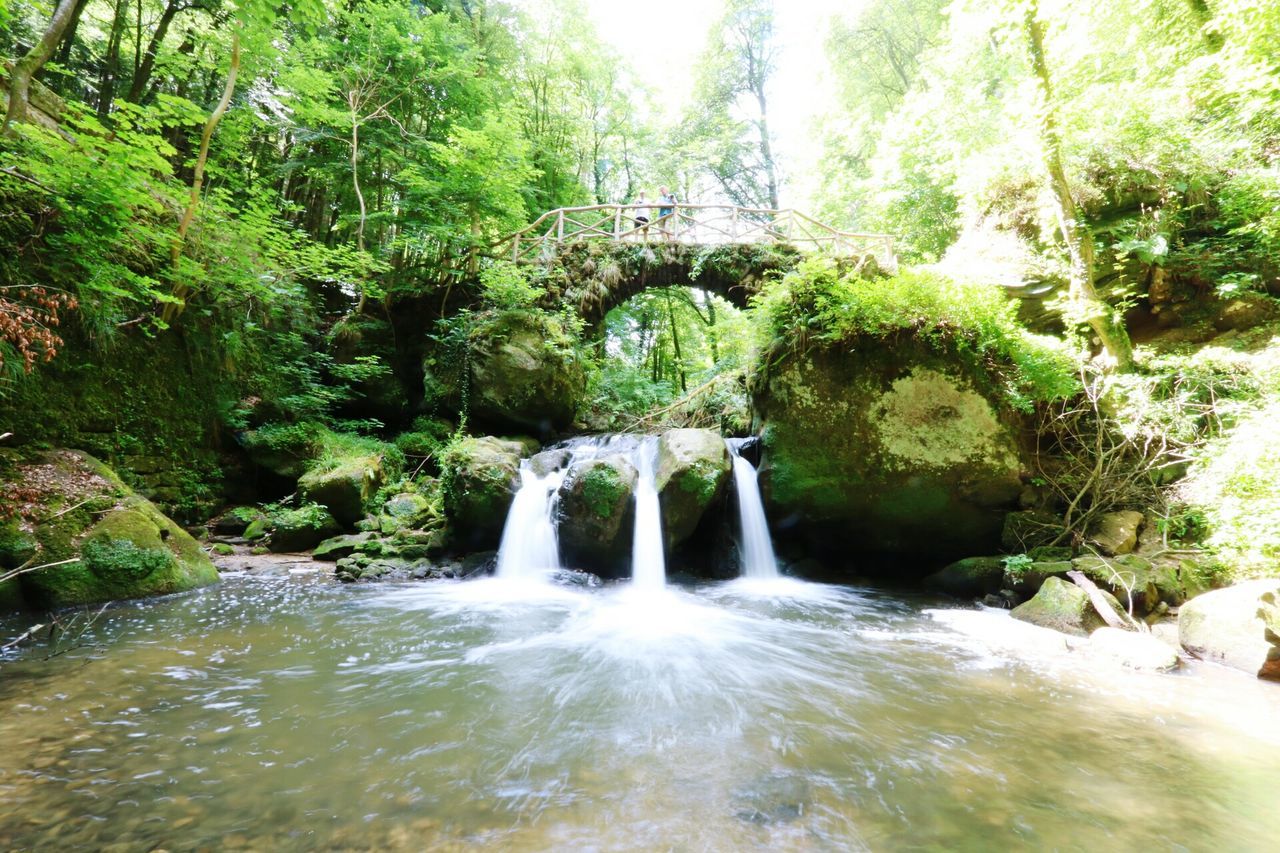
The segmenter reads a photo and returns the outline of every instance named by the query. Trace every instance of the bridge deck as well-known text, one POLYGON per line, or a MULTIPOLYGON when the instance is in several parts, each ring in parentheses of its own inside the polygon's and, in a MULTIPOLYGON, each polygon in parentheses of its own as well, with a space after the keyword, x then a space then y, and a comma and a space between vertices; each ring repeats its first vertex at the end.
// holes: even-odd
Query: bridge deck
POLYGON ((841 256, 873 256, 882 269, 895 271, 897 264, 891 235, 839 231, 793 209, 774 210, 722 205, 676 204, 668 206, 657 204, 608 204, 558 209, 545 213, 530 225, 494 244, 494 254, 517 261, 549 258, 560 245, 590 240, 604 240, 621 243, 675 242, 694 245, 780 243, 841 256))

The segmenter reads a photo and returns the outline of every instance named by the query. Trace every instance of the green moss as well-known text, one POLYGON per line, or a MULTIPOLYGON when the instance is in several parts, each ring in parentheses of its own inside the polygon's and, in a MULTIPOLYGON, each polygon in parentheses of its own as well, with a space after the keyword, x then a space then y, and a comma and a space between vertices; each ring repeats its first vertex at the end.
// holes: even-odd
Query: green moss
POLYGON ((608 465, 599 465, 591 468, 583 479, 582 488, 583 499, 588 509, 601 519, 607 518, 614 514, 619 503, 623 497, 630 495, 630 488, 616 468, 608 465))
POLYGON ((32 604, 52 608, 178 592, 215 582, 218 574, 197 542, 150 503, 134 495, 125 499, 120 507, 109 512, 88 530, 78 544, 61 528, 49 530, 43 524, 36 530, 44 550, 42 557, 52 563, 79 553, 78 561, 45 569, 23 576, 24 591, 32 604))
POLYGON ((214 555, 221 556, 229 556, 234 555, 235 552, 233 547, 226 543, 219 542, 214 544, 211 549, 211 551, 214 555))

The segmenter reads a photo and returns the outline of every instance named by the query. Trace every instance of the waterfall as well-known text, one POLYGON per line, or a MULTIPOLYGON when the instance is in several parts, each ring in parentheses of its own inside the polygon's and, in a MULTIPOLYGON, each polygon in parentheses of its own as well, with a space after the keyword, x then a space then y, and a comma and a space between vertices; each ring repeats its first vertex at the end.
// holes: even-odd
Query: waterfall
POLYGON ((540 477, 532 469, 528 460, 523 460, 520 470, 521 485, 514 498, 505 523, 498 555, 497 576, 508 579, 539 579, 560 568, 556 525, 554 516, 556 494, 565 474, 565 468, 552 471, 540 477))
POLYGON ((632 572, 633 584, 636 588, 648 590, 661 589, 665 586, 665 562, 659 498, 656 487, 656 461, 658 453, 658 442, 656 438, 646 438, 640 442, 633 455, 638 474, 635 496, 635 522, 632 561, 632 572))
POLYGON ((757 471, 751 463, 740 455, 739 451, 744 440, 730 438, 727 442, 732 455, 734 482, 739 504, 741 573, 743 577, 759 579, 775 578, 779 576, 776 557, 772 545, 757 479, 757 471))

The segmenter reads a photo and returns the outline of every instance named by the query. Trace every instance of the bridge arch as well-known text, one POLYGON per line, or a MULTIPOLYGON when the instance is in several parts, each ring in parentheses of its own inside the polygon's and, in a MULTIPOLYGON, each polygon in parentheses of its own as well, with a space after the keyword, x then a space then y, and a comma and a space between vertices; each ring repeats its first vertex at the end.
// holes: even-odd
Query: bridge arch
POLYGON ((600 328, 608 312, 646 289, 688 285, 720 296, 743 309, 768 276, 792 270, 808 252, 819 251, 860 266, 871 264, 888 272, 897 268, 892 236, 838 231, 796 211, 755 209, 723 205, 675 205, 666 208, 648 205, 599 205, 550 211, 525 228, 494 245, 493 255, 544 268, 550 296, 575 308, 591 328, 600 328))

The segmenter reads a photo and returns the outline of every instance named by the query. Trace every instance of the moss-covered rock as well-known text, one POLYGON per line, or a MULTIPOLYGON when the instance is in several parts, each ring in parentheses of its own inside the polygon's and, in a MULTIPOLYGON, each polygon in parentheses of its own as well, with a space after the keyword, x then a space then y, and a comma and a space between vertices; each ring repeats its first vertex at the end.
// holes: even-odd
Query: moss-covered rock
MULTIPOLYGON (((1086 591, 1057 577, 1049 577, 1032 599, 1014 608, 1011 614, 1014 618, 1064 633, 1079 636, 1087 636, 1093 631, 1107 624, 1094 608, 1086 591)), ((1104 596, 1117 614, 1121 612, 1118 602, 1104 592, 1104 596)))
POLYGON ((520 442, 491 437, 465 438, 452 444, 443 456, 442 467, 443 506, 457 539, 466 548, 494 548, 498 543, 504 522, 519 483, 519 468, 525 445, 520 442))
POLYGON ((315 560, 335 561, 350 556, 355 553, 359 547, 378 537, 374 532, 362 532, 353 534, 344 534, 326 539, 318 544, 314 549, 312 555, 315 560))
POLYGON ((299 490, 304 499, 325 507, 338 522, 345 526, 351 526, 364 517, 367 508, 385 479, 382 455, 370 454, 344 458, 329 466, 315 467, 303 474, 298 483, 299 490))
POLYGON ((271 519, 264 514, 251 521, 244 531, 243 536, 247 541, 252 542, 260 540, 266 537, 270 532, 272 524, 271 519))
POLYGON ((751 387, 756 415, 763 428, 762 492, 779 529, 800 534, 813 549, 846 557, 851 550, 892 554, 908 565, 916 559, 943 560, 997 551, 1005 513, 1016 507, 1024 464, 1019 417, 1003 405, 1000 390, 983 363, 972 353, 942 350, 915 338, 863 338, 843 346, 784 353, 756 376, 751 387))
POLYGON ((384 533, 391 534, 403 529, 422 529, 439 521, 439 506, 422 494, 409 492, 393 496, 384 503, 379 518, 379 528, 384 533))
POLYGON ((279 553, 284 552, 300 552, 314 548, 322 541, 341 532, 342 527, 327 509, 317 504, 313 504, 296 509, 284 511, 275 515, 272 519, 272 528, 268 544, 271 551, 279 553))
POLYGON ((1005 570, 1004 559, 1000 557, 969 557, 954 562, 923 579, 922 584, 925 588, 935 590, 959 597, 978 597, 998 592, 1001 588, 1005 570))
POLYGON ((559 540, 563 559, 569 565, 612 577, 624 575, 629 564, 633 535, 634 504, 633 497, 637 480, 637 470, 624 456, 615 455, 582 461, 570 467, 559 490, 559 540))
POLYGON ((522 427, 544 434, 562 430, 571 424, 586 387, 585 371, 570 339, 558 318, 541 312, 505 311, 483 317, 471 331, 470 396, 472 414, 478 421, 497 427, 522 427))
POLYGON ((665 432, 659 439, 655 484, 660 498, 663 529, 667 547, 674 548, 689 539, 697 529, 708 509, 723 496, 731 471, 731 458, 724 440, 716 431, 702 429, 675 429, 665 432))
MULTIPOLYGON (((18 576, 21 603, 38 608, 55 608, 184 591, 218 581, 217 571, 197 542, 153 504, 131 490, 112 470, 86 453, 60 450, 26 455, 10 454, 0 463, 4 477, 29 497, 6 525, 24 544, 19 555, 39 564, 59 564, 18 576), (29 547, 32 538, 39 548, 32 554, 29 547)), ((12 603, 19 598, 11 590, 6 597, 12 603)))
POLYGON ((1090 540, 1104 555, 1111 556, 1130 554, 1137 544, 1139 533, 1146 520, 1143 513, 1133 510, 1122 510, 1101 515, 1090 532, 1090 540))
POLYGON ((267 518, 259 507, 247 506, 229 508, 211 523, 212 528, 215 533, 229 536, 242 535, 254 521, 267 518))

